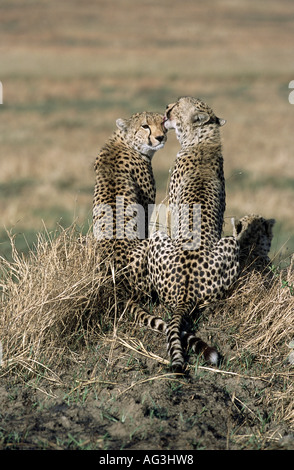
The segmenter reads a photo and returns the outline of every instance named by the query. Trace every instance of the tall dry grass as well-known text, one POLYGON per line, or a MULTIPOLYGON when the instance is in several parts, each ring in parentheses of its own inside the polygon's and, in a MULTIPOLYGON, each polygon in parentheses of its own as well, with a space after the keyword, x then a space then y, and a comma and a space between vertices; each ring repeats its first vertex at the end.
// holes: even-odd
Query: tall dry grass
POLYGON ((254 376, 254 371, 257 371, 257 375, 267 380, 268 385, 264 400, 270 404, 274 404, 275 410, 273 416, 276 421, 288 421, 294 426, 294 404, 293 400, 294 386, 294 369, 291 345, 294 338, 294 261, 293 255, 289 267, 280 269, 278 266, 272 265, 270 270, 257 270, 250 266, 245 267, 232 291, 230 296, 223 301, 216 316, 215 323, 224 326, 227 336, 233 347, 230 361, 242 364, 243 369, 248 369, 254 376), (280 387, 271 389, 272 382, 279 382, 280 387))
POLYGON ((244 270, 237 282, 230 296, 225 299, 222 307, 226 320, 227 329, 231 326, 235 332, 234 339, 237 351, 249 351, 258 357, 260 362, 283 362, 287 352, 287 345, 293 339, 294 333, 294 268, 292 259, 290 266, 281 270, 277 267, 273 267, 270 271, 244 270))
POLYGON ((52 367, 56 368, 65 361, 77 347, 85 346, 93 335, 105 328, 112 310, 109 288, 112 283, 103 269, 103 263, 92 238, 88 237, 78 237, 74 225, 68 229, 60 229, 59 233, 51 234, 45 233, 39 234, 37 244, 27 257, 18 252, 15 247, 14 237, 10 236, 12 251, 12 262, 1 257, 1 308, 0 331, 3 353, 3 370, 11 371, 15 367, 20 367, 35 373, 42 370, 46 375, 52 367))
MULTIPOLYGON (((92 236, 81 237, 74 225, 68 229, 61 229, 52 234, 40 234, 35 248, 25 257, 15 249, 15 238, 11 235, 12 261, 0 258, 1 279, 0 336, 3 352, 1 374, 25 372, 31 375, 41 374, 46 378, 58 380, 59 371, 64 369, 71 360, 83 357, 88 346, 100 344, 107 340, 116 326, 118 300, 112 277, 105 274, 103 261, 104 253, 100 253, 92 236)), ((269 392, 268 399, 276 403, 277 419, 285 419, 294 425, 293 380, 294 374, 293 365, 288 361, 290 350, 288 346, 294 335, 294 269, 293 262, 286 268, 280 269, 276 267, 267 274, 248 268, 244 270, 229 296, 220 302, 210 315, 209 326, 215 331, 220 343, 230 344, 229 370, 240 371, 240 364, 248 364, 245 373, 262 377, 270 385, 272 378, 278 379, 281 387, 269 392), (249 365, 248 358, 255 358, 249 365)), ((133 332, 133 326, 129 325, 123 332, 124 342, 133 332)), ((150 353, 150 357, 157 361, 156 357, 150 353)), ((118 328, 117 337, 121 334, 118 328)))

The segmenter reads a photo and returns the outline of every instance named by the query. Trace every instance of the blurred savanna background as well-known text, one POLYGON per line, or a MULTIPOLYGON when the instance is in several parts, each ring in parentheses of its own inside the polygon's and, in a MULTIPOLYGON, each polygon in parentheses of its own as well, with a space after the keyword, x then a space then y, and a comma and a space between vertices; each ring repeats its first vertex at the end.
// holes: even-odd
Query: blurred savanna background
MULTIPOLYGON (((7 230, 17 235, 16 246, 25 253, 35 241, 37 232, 54 230, 58 224, 66 228, 74 222, 86 233, 92 221, 92 199, 94 183, 93 165, 98 151, 115 128, 115 120, 143 110, 164 112, 166 105, 184 94, 204 99, 227 123, 222 129, 227 194, 226 231, 231 234, 230 218, 253 213, 276 219, 272 255, 286 260, 294 249, 294 174, 293 165, 294 143, 293 132, 294 106, 289 103, 289 82, 294 79, 294 52, 293 48, 294 4, 291 0, 273 1, 233 0, 183 1, 128 0, 40 1, 2 0, 0 7, 0 80, 3 86, 3 103, 0 107, 0 207, 1 211, 0 250, 2 256, 10 257, 10 246, 7 230)), ((157 204, 165 198, 169 172, 179 147, 174 134, 170 131, 165 148, 156 154, 153 161, 157 187, 157 204)))

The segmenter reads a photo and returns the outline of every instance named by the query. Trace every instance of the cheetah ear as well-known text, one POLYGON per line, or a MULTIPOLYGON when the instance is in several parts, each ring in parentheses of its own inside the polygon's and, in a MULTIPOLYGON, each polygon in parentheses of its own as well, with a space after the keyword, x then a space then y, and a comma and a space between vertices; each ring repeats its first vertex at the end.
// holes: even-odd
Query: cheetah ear
POLYGON ((224 119, 216 117, 216 120, 219 125, 220 126, 226 125, 225 124, 227 121, 224 119))
POLYGON ((194 123, 199 126, 209 121, 210 119, 210 118, 209 114, 202 112, 204 113, 197 113, 192 115, 192 123, 194 123))
POLYGON ((243 221, 239 220, 235 222, 235 231, 238 236, 241 233, 242 229, 242 222, 243 221))
POLYGON ((126 131, 128 127, 128 121, 125 119, 120 118, 116 120, 116 124, 118 128, 119 129, 123 131, 126 131))

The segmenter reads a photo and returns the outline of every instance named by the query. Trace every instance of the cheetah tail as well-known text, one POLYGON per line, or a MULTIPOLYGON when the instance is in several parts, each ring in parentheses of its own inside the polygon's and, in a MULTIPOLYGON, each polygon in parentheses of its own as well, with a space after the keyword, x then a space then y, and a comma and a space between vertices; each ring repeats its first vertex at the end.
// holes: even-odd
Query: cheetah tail
POLYGON ((158 331, 164 333, 166 332, 167 325, 165 321, 160 317, 155 316, 151 314, 150 314, 143 309, 135 302, 131 302, 130 305, 130 312, 134 319, 136 324, 137 323, 140 325, 145 326, 153 330, 158 331))
POLYGON ((191 349, 195 353, 198 355, 201 354, 204 356, 205 361, 209 362, 214 365, 218 364, 219 355, 216 349, 210 346, 198 337, 193 334, 186 331, 181 331, 181 338, 187 349, 191 349))

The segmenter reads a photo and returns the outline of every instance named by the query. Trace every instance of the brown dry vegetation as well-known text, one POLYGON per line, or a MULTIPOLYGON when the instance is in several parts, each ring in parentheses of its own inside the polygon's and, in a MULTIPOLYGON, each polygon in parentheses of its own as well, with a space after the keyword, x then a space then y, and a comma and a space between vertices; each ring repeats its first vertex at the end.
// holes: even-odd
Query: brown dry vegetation
POLYGON ((0 325, 3 352, 2 375, 0 389, 3 407, 0 440, 3 448, 60 448, 188 450, 195 449, 242 449, 293 448, 292 430, 294 423, 293 384, 293 366, 289 361, 289 344, 293 337, 294 273, 292 266, 281 272, 260 273, 256 271, 244 271, 227 299, 205 308, 198 322, 197 332, 217 346, 224 356, 218 367, 208 367, 192 355, 187 365, 187 377, 170 373, 164 338, 158 333, 142 331, 134 326, 127 310, 118 310, 117 288, 111 276, 105 275, 101 258, 91 234, 79 239, 75 226, 46 238, 40 235, 35 251, 25 258, 13 248, 13 263, 2 260, 3 274, 0 325))
MULTIPOLYGON (((293 448, 293 366, 288 362, 289 344, 293 337, 293 295, 294 275, 290 260, 293 249, 294 178, 292 161, 294 148, 292 125, 294 108, 288 101, 288 84, 294 77, 292 48, 294 11, 293 2, 210 1, 158 2, 151 0, 118 2, 114 0, 56 2, 1 1, 0 54, 4 104, 0 106, 1 127, 0 131, 1 291, 0 339, 3 347, 3 363, 0 380, 0 448, 189 449, 246 449, 293 448), (203 311, 197 327, 204 338, 217 345, 225 356, 219 367, 210 369, 194 358, 190 358, 187 378, 169 374, 165 345, 160 335, 137 330, 129 323, 128 312, 118 311, 114 286, 99 268, 99 256, 89 231, 94 180, 93 163, 97 152, 114 127, 115 119, 142 110, 164 111, 165 105, 179 96, 188 94, 205 99, 228 124, 222 129, 227 187, 227 217, 258 213, 277 220, 272 248, 274 271, 270 279, 257 272, 244 274, 227 299, 203 311), (86 243, 80 240, 81 233, 87 233, 86 243)), ((178 144, 173 134, 169 133, 167 145, 154 158, 158 203, 165 197, 169 169, 177 152, 178 144)))

